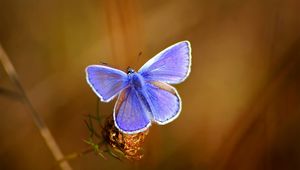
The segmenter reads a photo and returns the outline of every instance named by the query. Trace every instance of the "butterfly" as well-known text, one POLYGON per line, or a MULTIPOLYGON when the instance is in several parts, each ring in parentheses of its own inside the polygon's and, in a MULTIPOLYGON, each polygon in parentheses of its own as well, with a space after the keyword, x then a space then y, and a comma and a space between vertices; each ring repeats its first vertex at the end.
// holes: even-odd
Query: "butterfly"
POLYGON ((164 125, 172 121, 178 117, 181 111, 182 106, 181 99, 176 89, 169 84, 177 84, 183 82, 188 76, 191 70, 191 47, 189 41, 181 41, 163 50, 144 64, 137 72, 131 68, 128 68, 127 73, 117 69, 104 65, 91 65, 86 68, 86 78, 89 85, 102 102, 109 102, 117 96, 119 96, 115 104, 113 112, 114 125, 122 132, 126 134, 133 134, 145 131, 149 128, 152 122, 154 122, 160 125, 164 125))

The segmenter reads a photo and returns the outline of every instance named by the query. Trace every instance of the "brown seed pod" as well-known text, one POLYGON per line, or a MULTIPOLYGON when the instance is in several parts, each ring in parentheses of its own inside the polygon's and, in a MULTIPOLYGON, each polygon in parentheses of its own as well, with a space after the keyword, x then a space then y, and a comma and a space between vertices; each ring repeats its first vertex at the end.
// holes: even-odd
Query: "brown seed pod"
POLYGON ((127 159, 132 160, 139 160, 143 157, 142 146, 149 131, 148 128, 146 131, 135 134, 127 134, 123 133, 116 128, 114 124, 114 122, 112 116, 109 116, 105 121, 104 127, 102 133, 103 138, 115 151, 119 152, 121 151, 127 159))

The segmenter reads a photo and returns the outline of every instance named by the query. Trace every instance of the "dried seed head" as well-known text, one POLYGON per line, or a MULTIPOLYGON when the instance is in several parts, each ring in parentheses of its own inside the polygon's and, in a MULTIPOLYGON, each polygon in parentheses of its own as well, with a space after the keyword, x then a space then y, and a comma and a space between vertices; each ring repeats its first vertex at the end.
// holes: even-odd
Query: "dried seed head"
POLYGON ((115 127, 112 115, 105 120, 105 124, 102 133, 103 138, 115 151, 119 152, 121 151, 127 159, 132 160, 140 160, 143 156, 142 150, 142 146, 144 142, 149 130, 147 129, 146 131, 135 134, 125 134, 120 131, 115 127))

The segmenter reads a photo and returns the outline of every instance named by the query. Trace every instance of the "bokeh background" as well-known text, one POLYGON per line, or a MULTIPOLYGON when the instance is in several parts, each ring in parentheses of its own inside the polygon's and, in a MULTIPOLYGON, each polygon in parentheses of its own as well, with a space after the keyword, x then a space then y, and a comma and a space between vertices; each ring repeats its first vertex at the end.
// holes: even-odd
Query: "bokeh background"
MULTIPOLYGON (((110 157, 105 161, 92 153, 69 161, 73 169, 167 169, 240 170, 293 170, 300 169, 300 0, 159 0, 155 1, 139 0, 23 0, 0 0, 0 42, 17 70, 20 81, 34 107, 46 122, 56 141, 65 155, 82 150, 88 146, 82 141, 88 137, 88 131, 83 121, 86 114, 95 113, 96 97, 86 82, 84 69, 88 65, 104 62, 123 70, 130 66, 137 70, 142 64, 163 49, 181 40, 190 40, 192 47, 192 72, 185 82, 176 86, 183 101, 183 109, 179 118, 165 126, 152 126, 145 144, 145 158, 137 163, 122 162, 110 157)), ((0 169, 20 169, 24 170, 41 169, 60 169, 55 164, 55 160, 34 123, 27 107, 19 100, 18 96, 4 90, 16 91, 16 86, 11 81, 1 65, 0 72, 0 169)), ((100 105, 101 114, 110 115, 115 102, 100 105)))

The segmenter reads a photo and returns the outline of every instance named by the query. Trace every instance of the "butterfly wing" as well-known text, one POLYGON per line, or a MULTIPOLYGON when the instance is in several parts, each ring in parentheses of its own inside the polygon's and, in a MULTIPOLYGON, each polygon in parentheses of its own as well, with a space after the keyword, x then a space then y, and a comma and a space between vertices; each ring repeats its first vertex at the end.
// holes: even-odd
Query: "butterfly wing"
POLYGON ((140 68, 139 73, 144 77, 146 81, 159 81, 171 84, 177 84, 185 80, 189 74, 190 73, 191 65, 191 49, 189 41, 184 41, 177 43, 167 48, 155 56, 147 62, 140 68))
POLYGON ((145 104, 145 103, 144 99, 140 98, 140 97, 137 91, 132 87, 128 87, 121 92, 115 105, 114 112, 114 118, 115 126, 124 133, 131 134, 132 134, 144 131, 151 125, 151 122, 149 116, 149 112, 145 104))
POLYGON ((127 86, 128 86, 128 77, 126 73, 117 69, 102 65, 91 65, 86 68, 86 78, 88 83, 91 87, 93 90, 103 102, 108 102, 114 98, 117 94, 127 86))
POLYGON ((181 109, 181 100, 175 88, 165 83, 161 82, 153 82, 147 84, 146 93, 147 91, 147 100, 151 108, 152 120, 157 123, 161 125, 167 124, 175 119, 179 116, 181 109))

